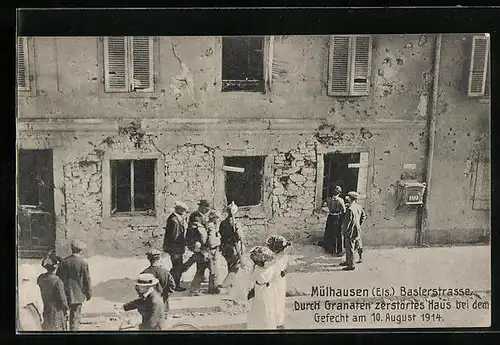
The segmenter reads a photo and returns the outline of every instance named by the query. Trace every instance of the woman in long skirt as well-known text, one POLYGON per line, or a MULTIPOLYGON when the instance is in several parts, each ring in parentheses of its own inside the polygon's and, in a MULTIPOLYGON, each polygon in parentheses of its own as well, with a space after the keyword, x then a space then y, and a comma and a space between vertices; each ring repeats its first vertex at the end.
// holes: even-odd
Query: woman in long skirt
POLYGON ((275 295, 271 287, 272 282, 275 272, 272 263, 274 256, 271 250, 262 246, 256 246, 250 252, 250 257, 254 264, 254 268, 251 275, 251 289, 248 295, 250 302, 250 309, 247 320, 247 329, 259 330, 272 329, 277 329, 276 309, 274 299, 275 295))
POLYGON ((269 249, 275 254, 275 259, 273 264, 275 272, 273 281, 270 288, 273 290, 276 308, 277 325, 279 329, 284 328, 286 309, 286 269, 288 265, 288 255, 285 250, 292 244, 283 237, 284 236, 274 235, 267 239, 266 244, 269 249))
POLYGON ((41 293, 44 307, 43 314, 43 320, 42 329, 49 331, 63 331, 67 330, 67 314, 69 309, 63 283, 61 279, 55 274, 60 263, 56 257, 47 257, 42 260, 42 266, 48 271, 40 275, 37 280, 41 293))

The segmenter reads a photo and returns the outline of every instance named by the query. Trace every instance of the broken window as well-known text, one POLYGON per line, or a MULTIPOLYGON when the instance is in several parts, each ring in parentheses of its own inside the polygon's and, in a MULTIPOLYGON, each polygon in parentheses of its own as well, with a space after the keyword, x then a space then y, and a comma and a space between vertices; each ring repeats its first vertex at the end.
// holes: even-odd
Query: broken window
POLYGON ((127 37, 122 36, 118 37, 104 37, 104 60, 105 92, 154 92, 153 64, 153 37, 141 36, 127 37))
POLYGON ((264 37, 223 37, 222 42, 222 92, 237 91, 264 92, 264 37))
POLYGON ((364 96, 369 94, 372 57, 372 38, 368 35, 340 35, 338 36, 331 36, 329 51, 328 82, 328 95, 333 96, 364 96))
POLYGON ((122 213, 144 213, 148 215, 155 215, 155 174, 156 160, 152 159, 145 159, 143 160, 110 160, 111 176, 111 182, 112 186, 111 191, 111 214, 122 213))
POLYGON ((239 156, 235 157, 224 157, 225 183, 225 187, 226 201, 229 205, 232 201, 239 206, 255 206, 262 203, 263 193, 264 156, 239 156))
POLYGON ((322 202, 332 195, 334 189, 338 184, 342 189, 342 196, 346 195, 349 191, 357 191, 360 195, 360 199, 364 199, 366 194, 368 159, 368 152, 359 152, 355 153, 329 153, 324 155, 323 191, 322 192, 322 202))
POLYGON ((30 80, 28 52, 28 39, 25 37, 18 37, 17 52, 17 86, 19 90, 26 91, 30 91, 30 80))

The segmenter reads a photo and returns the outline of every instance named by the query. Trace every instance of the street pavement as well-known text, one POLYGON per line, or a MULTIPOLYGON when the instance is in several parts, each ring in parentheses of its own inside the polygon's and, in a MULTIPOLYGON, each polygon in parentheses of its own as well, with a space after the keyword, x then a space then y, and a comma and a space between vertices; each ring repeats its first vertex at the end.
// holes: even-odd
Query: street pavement
MULTIPOLYGON (((356 322, 352 320, 332 323, 316 322, 312 311, 294 311, 294 301, 310 301, 315 299, 310 296, 312 286, 330 286, 343 289, 380 288, 394 288, 397 296, 401 286, 411 288, 468 288, 478 293, 473 298, 489 302, 491 289, 490 266, 490 246, 467 246, 420 248, 365 248, 364 262, 358 265, 355 271, 341 271, 339 264, 341 260, 324 253, 319 246, 311 246, 293 247, 290 256, 287 283, 287 329, 393 327, 423 327, 484 326, 490 322, 490 310, 486 308, 464 312, 441 311, 446 315, 444 322, 427 322, 421 318, 412 322, 378 321, 356 322)), ((120 322, 116 315, 114 308, 136 297, 133 281, 139 272, 149 264, 144 257, 118 258, 96 256, 87 258, 90 268, 93 287, 93 298, 83 305, 82 331, 117 330, 120 322)), ((242 304, 235 304, 224 294, 216 295, 188 296, 186 292, 172 294, 170 302, 169 325, 186 322, 204 330, 216 329, 220 330, 243 329, 246 321, 246 306, 242 304)), ((31 263, 42 273, 38 260, 20 260, 19 263, 31 263)), ((194 266, 183 277, 184 281, 189 282, 194 274, 194 266)), ((130 318, 137 323, 140 319, 138 314, 131 314, 130 318)), ((170 269, 170 261, 167 256, 164 260, 164 265, 170 269)), ((221 260, 221 272, 225 271, 224 260, 221 260)), ((391 312, 395 315, 409 314, 405 312, 391 312)), ((383 312, 381 318, 391 318, 383 312)))

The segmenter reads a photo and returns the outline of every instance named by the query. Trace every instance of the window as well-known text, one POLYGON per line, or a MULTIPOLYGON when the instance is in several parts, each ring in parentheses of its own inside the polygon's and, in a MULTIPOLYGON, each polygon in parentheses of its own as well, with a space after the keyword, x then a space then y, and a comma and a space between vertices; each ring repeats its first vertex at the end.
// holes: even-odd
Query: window
POLYGON ((327 92, 329 96, 364 96, 369 94, 370 86, 371 63, 372 49, 372 40, 371 36, 361 35, 349 36, 331 36, 330 40, 329 55, 328 78, 328 87, 327 92))
POLYGON ((474 187, 473 202, 473 210, 485 210, 489 209, 490 193, 490 172, 489 170, 490 164, 483 159, 476 162, 475 174, 473 174, 473 183, 474 187))
POLYGON ((148 215, 155 215, 155 173, 156 159, 143 159, 141 160, 110 160, 111 184, 111 214, 142 213, 148 215))
POLYGON ((227 205, 233 201, 239 206, 255 206, 261 204, 263 200, 264 190, 264 186, 263 182, 265 156, 238 156, 236 157, 224 157, 225 183, 225 193, 227 205))
POLYGON ((222 92, 239 91, 264 92, 266 81, 270 82, 270 72, 269 64, 272 64, 272 38, 256 37, 223 37, 222 42, 222 92), (268 64, 264 63, 266 59, 268 64))
POLYGON ((30 91, 30 81, 29 58, 28 39, 25 37, 18 37, 17 48, 17 84, 18 90, 23 91, 30 91))
POLYGON ((104 79, 106 92, 154 92, 153 63, 153 38, 145 36, 136 36, 132 37, 104 37, 104 79))
POLYGON ((489 36, 486 35, 482 36, 472 36, 472 45, 469 70, 468 95, 472 97, 489 95, 489 36))

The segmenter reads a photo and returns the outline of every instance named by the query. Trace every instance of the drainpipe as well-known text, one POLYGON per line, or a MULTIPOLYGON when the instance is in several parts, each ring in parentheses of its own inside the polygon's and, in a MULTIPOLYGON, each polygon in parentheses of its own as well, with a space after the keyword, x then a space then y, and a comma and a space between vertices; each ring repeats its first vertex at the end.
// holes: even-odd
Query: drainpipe
POLYGON ((430 199, 432 170, 433 166, 435 143, 436 119, 436 113, 438 94, 439 77, 440 69, 442 35, 442 33, 436 36, 435 45, 435 50, 434 65, 431 106, 428 115, 428 138, 427 155, 426 178, 425 176, 426 189, 423 198, 423 204, 419 211, 419 225, 417 233, 417 245, 421 246, 426 244, 426 232, 428 228, 427 220, 428 210, 428 200, 430 199))

